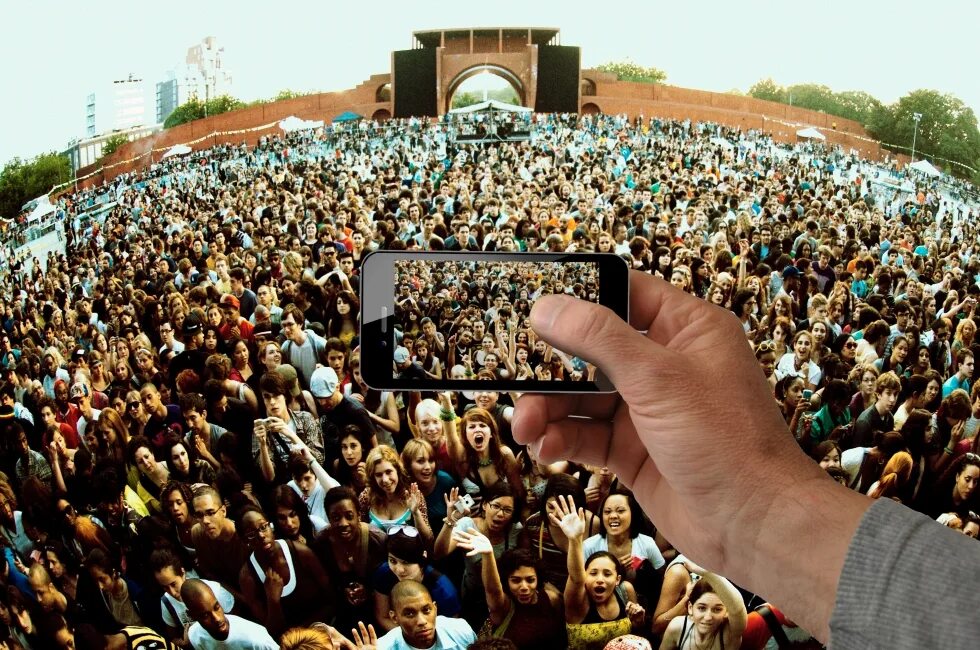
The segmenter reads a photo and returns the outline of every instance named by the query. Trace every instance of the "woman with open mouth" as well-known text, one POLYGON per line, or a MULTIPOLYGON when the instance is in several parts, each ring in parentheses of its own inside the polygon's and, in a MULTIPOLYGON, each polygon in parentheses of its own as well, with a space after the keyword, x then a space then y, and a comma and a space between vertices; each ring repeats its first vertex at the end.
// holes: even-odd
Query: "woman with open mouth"
POLYGON ((240 572, 240 586, 249 609, 272 635, 278 635, 290 627, 306 626, 318 621, 331 620, 334 613, 333 599, 324 599, 323 594, 332 593, 330 581, 320 562, 310 548, 301 542, 276 539, 272 524, 260 509, 248 505, 236 521, 236 529, 251 552, 240 572))
POLYGON ((510 549, 500 557, 499 568, 489 539, 474 529, 468 531, 457 531, 454 535, 460 548, 469 551, 468 556, 482 555, 481 569, 489 612, 489 622, 492 627, 494 637, 508 639, 518 648, 558 649, 567 647, 567 640, 564 627, 561 623, 561 594, 554 586, 539 579, 538 563, 530 551, 523 549, 510 549))
MULTIPOLYGON (((510 483, 500 481, 485 489, 481 505, 471 508, 465 505, 460 497, 461 491, 454 487, 445 501, 448 514, 434 545, 434 559, 439 560, 451 554, 457 547, 457 533, 475 530, 489 539, 495 556, 499 556, 509 549, 517 548, 522 526, 520 522, 521 503, 510 483)), ((482 554, 467 554, 461 588, 464 618, 477 629, 488 615, 486 596, 482 578, 482 554)))
POLYGON ((565 618, 569 650, 602 647, 615 637, 644 629, 645 609, 638 604, 635 590, 631 584, 623 579, 623 571, 618 558, 607 551, 598 551, 585 558, 583 540, 587 518, 583 507, 576 508, 572 498, 559 495, 557 513, 549 513, 549 518, 560 527, 569 541, 567 563, 569 576, 564 589, 565 618))
MULTIPOLYGON (((622 491, 609 494, 599 507, 600 521, 599 533, 585 540, 583 547, 586 558, 599 551, 607 551, 616 557, 623 568, 623 577, 634 585, 647 584, 659 586, 661 579, 654 574, 665 565, 665 560, 653 538, 640 532, 643 519, 641 510, 631 494, 622 491), (641 581, 637 576, 649 578, 641 581)), ((659 587, 654 594, 648 590, 640 594, 642 601, 648 603, 653 602, 659 597, 659 587)))
POLYGON ((466 411, 457 424, 449 392, 440 393, 441 413, 448 449, 453 462, 453 474, 462 478, 462 488, 474 499, 474 506, 478 508, 486 489, 502 482, 508 483, 520 499, 524 497, 519 464, 511 449, 500 443, 496 420, 490 412, 477 406, 466 411), (459 435, 460 429, 464 435, 459 435))

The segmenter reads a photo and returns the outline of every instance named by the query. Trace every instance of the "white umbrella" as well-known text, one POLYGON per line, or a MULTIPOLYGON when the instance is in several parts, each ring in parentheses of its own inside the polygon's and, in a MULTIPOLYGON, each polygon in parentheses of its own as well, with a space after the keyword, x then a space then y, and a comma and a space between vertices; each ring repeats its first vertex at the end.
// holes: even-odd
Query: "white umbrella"
POLYGON ((930 163, 928 160, 922 159, 911 164, 910 167, 911 168, 930 176, 940 176, 942 172, 930 163))
POLYGON ((286 132, 300 131, 318 128, 324 126, 324 122, 322 120, 316 121, 308 120, 304 120, 295 116, 289 116, 278 123, 280 129, 286 132))
POLYGON ((710 140, 711 143, 715 144, 727 149, 734 149, 735 147, 734 143, 724 138, 720 137, 712 137, 710 140))
POLYGON ((819 140, 823 141, 826 140, 826 136, 821 133, 820 131, 813 127, 808 127, 797 131, 797 136, 802 138, 819 140))
POLYGON ((161 160, 174 156, 179 156, 188 154, 192 151, 191 147, 183 144, 179 144, 172 147, 166 152, 165 152, 161 158, 161 160))

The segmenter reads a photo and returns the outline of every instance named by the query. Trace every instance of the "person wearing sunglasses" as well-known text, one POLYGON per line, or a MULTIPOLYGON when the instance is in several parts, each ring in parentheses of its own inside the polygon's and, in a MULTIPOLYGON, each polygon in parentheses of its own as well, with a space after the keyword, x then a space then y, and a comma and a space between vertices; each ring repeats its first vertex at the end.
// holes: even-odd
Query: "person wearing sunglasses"
POLYGON ((398 525, 389 529, 386 542, 387 562, 382 563, 375 572, 373 580, 374 588, 374 613, 377 624, 386 631, 396 628, 397 622, 389 617, 388 613, 391 609, 391 590, 399 581, 412 580, 422 583, 429 591, 440 612, 446 616, 456 616, 462 611, 458 592, 452 581, 429 564, 425 541, 415 527, 407 525, 398 525))
POLYGON ((329 579, 320 562, 307 545, 301 542, 276 539, 272 524, 261 510, 253 506, 247 506, 236 520, 236 530, 251 553, 240 570, 239 581, 248 608, 274 637, 293 626, 306 626, 315 622, 332 620, 334 613, 334 592, 329 579))

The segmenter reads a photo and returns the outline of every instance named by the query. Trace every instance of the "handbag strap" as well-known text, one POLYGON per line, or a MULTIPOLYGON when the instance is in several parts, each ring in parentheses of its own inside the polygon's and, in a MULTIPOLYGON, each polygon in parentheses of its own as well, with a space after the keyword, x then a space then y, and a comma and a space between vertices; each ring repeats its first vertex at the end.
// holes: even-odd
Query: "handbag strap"
POLYGON ((516 610, 516 606, 512 600, 508 597, 509 608, 505 617, 498 626, 494 629, 492 634, 493 638, 503 638, 512 620, 516 610))

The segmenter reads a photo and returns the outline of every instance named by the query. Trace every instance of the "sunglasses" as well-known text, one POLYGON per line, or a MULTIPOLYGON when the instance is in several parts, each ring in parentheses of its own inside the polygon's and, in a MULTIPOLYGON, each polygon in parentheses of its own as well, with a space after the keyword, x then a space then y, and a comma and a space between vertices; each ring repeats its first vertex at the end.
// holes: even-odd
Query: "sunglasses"
POLYGON ((137 401, 132 401, 127 403, 127 405, 126 405, 128 409, 135 409, 139 407, 141 402, 137 401))
POLYGON ((857 345, 857 343, 852 341, 851 342, 847 342, 844 346, 844 348, 851 349, 856 349, 857 345))
POLYGON ((414 538, 419 536, 419 532, 417 528, 409 525, 396 525, 388 528, 388 535, 389 537, 402 532, 406 537, 414 538))
POLYGON ((775 350, 775 345, 772 341, 767 341, 759 345, 757 349, 757 353, 764 353, 771 352, 775 350))

